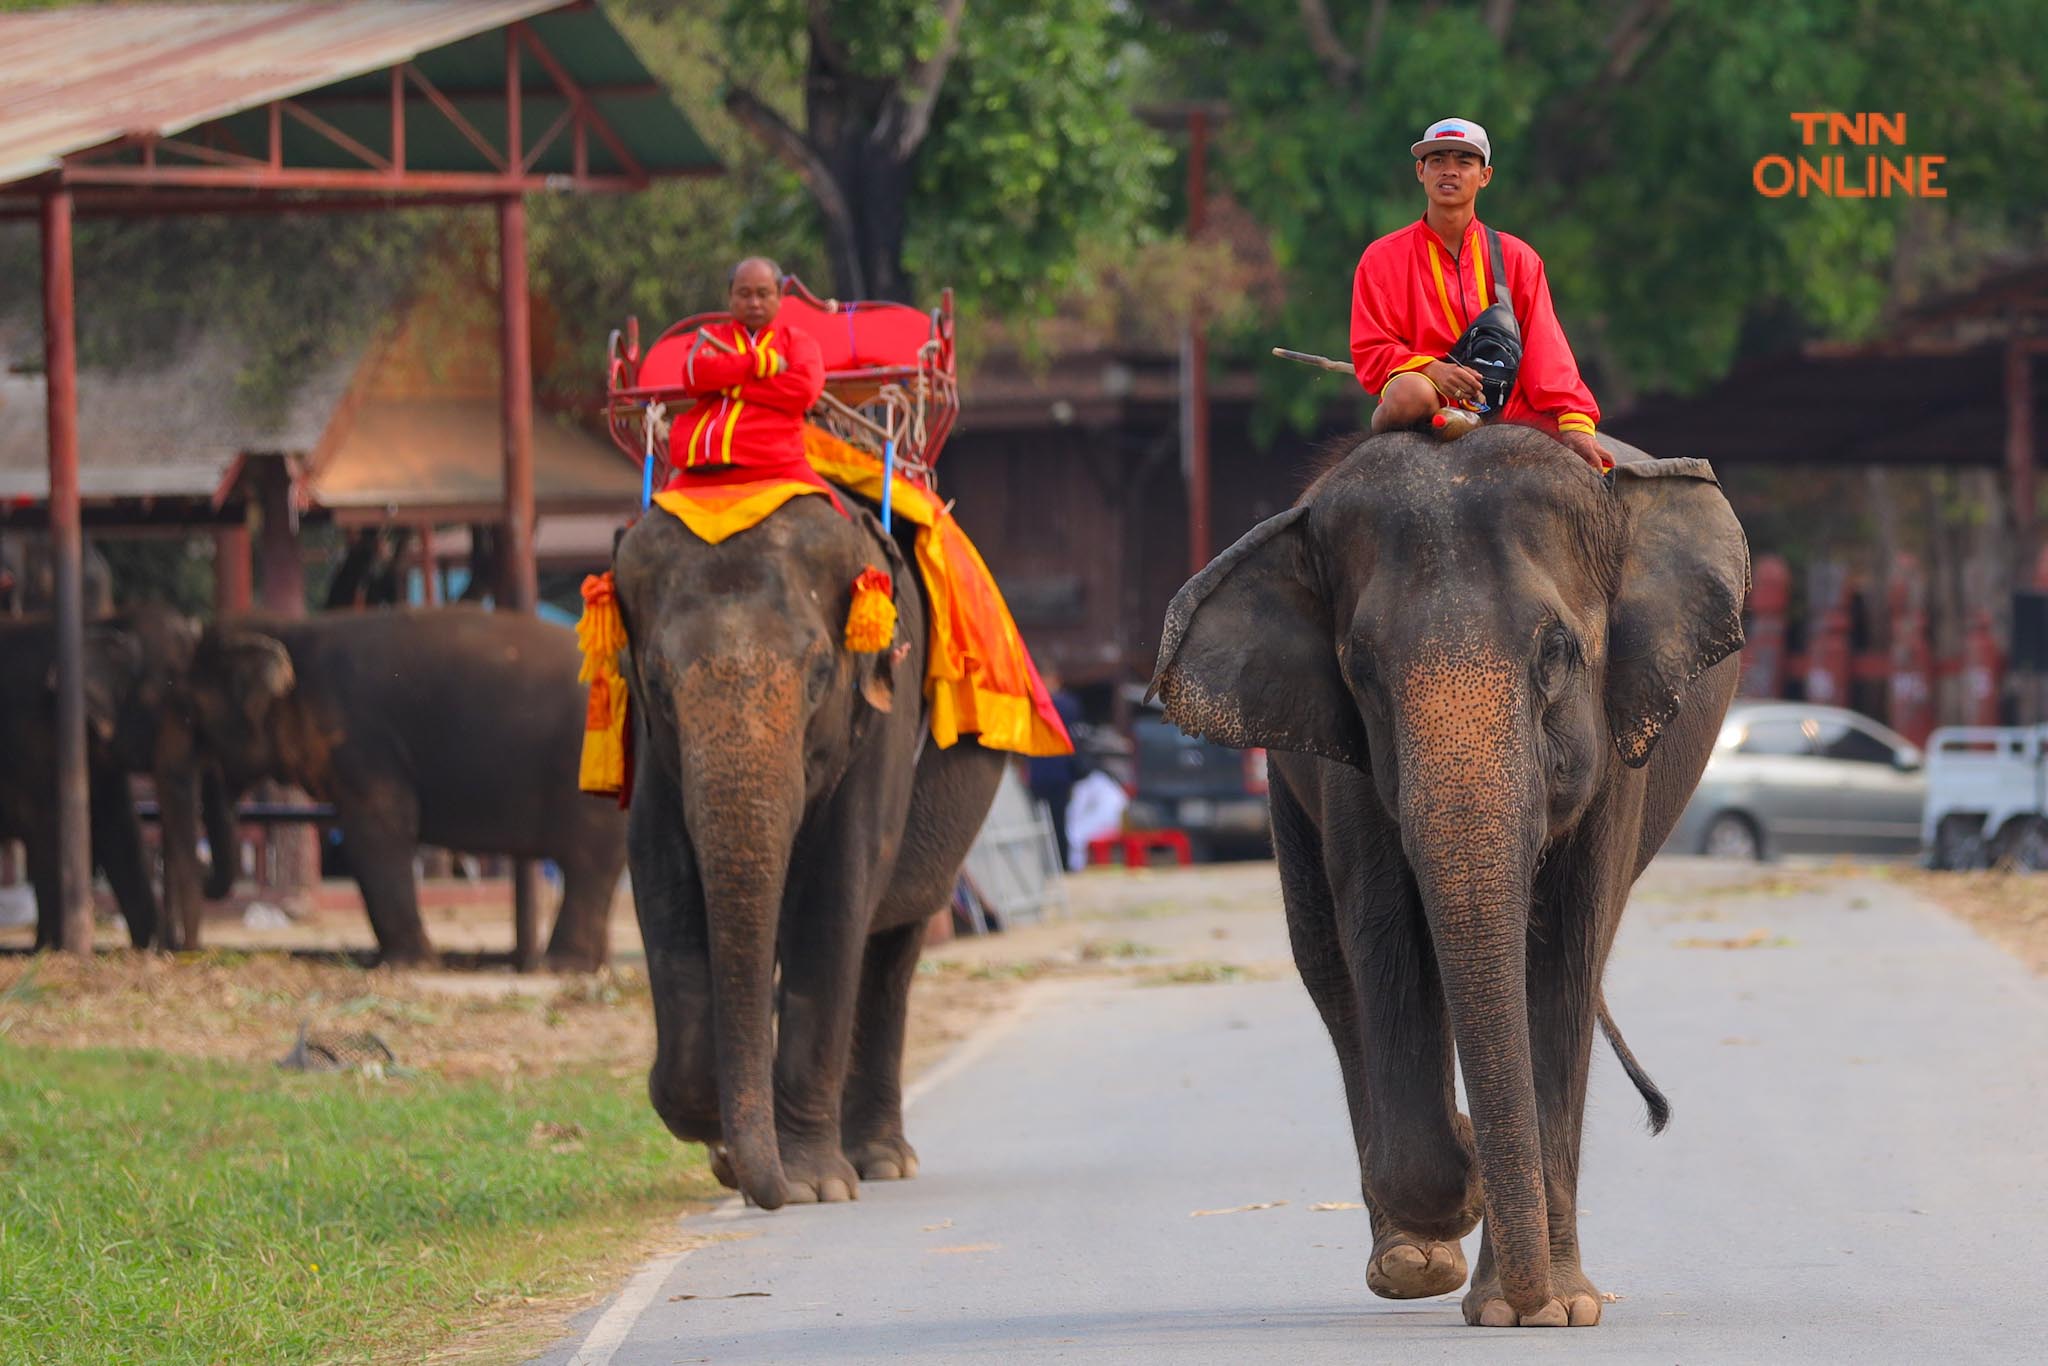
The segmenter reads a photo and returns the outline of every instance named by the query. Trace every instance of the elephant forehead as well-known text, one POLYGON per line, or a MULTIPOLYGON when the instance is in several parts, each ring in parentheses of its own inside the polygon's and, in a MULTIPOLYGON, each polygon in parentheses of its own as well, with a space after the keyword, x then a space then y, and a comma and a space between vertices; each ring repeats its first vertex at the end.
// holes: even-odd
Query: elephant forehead
POLYGON ((1422 641, 1400 674, 1399 709, 1403 768, 1426 770, 1440 796, 1463 801, 1481 792, 1499 789, 1502 762, 1521 749, 1520 722, 1521 702, 1520 671, 1511 659, 1483 642, 1434 639, 1422 641))

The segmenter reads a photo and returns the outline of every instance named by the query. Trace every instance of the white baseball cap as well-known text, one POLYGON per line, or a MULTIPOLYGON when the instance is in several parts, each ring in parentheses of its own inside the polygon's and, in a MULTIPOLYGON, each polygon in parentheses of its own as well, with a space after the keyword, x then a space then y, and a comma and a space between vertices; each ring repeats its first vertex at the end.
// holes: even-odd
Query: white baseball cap
POLYGON ((1490 165, 1490 141, 1484 127, 1470 119, 1444 118, 1430 125, 1420 140, 1411 146, 1411 154, 1419 160, 1432 151, 1453 148, 1472 151, 1480 155, 1484 164, 1490 165))

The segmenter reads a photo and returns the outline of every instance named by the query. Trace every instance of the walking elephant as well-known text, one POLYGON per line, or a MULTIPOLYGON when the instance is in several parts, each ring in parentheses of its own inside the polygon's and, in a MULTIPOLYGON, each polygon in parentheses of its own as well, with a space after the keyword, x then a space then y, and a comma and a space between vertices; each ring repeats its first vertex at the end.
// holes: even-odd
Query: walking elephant
POLYGON ((614 576, 632 658, 628 672, 638 729, 629 843, 634 890, 653 992, 658 1038, 649 1098, 675 1136, 714 1145, 714 1169, 760 1207, 855 1198, 859 1180, 911 1177, 918 1166, 901 1124, 900 1068, 909 989, 927 919, 943 905, 1000 780, 1003 757, 967 739, 945 749, 928 743, 924 687, 928 607, 903 552, 863 507, 843 516, 825 497, 799 497, 750 530, 709 545, 668 515, 644 516, 618 544, 614 576), (892 648, 856 655, 842 645, 852 583, 868 565, 890 572, 898 614, 892 648))
POLYGON ((1605 1017, 1601 976, 1629 889, 1677 820, 1703 768, 1734 689, 1749 565, 1745 538, 1707 463, 1620 453, 1626 462, 1604 479, 1543 433, 1493 425, 1446 446, 1409 433, 1373 436, 1317 481, 1294 507, 1255 528, 1183 587, 1167 616, 1155 685, 1179 725, 1217 741, 1272 750, 1272 819, 1291 945, 1339 1059, 1374 1237, 1367 1282, 1392 1299, 1447 1294, 1466 1281, 1459 1239, 1484 1216, 1484 1244, 1462 1309, 1472 1325, 1597 1324, 1603 1301, 1581 1265, 1575 1198, 1592 1031, 1599 1019, 1661 1126, 1668 1111, 1605 1017), (1471 1106, 1470 1121, 1454 1107, 1453 1046, 1471 1106))
MULTIPOLYGON (((192 946, 202 899, 202 867, 197 854, 197 827, 203 790, 206 829, 218 855, 232 849, 232 820, 218 784, 206 784, 178 701, 199 639, 199 624, 168 607, 147 606, 85 625, 83 684, 86 718, 92 864, 105 874, 137 948, 192 946), (152 777, 166 829, 164 915, 151 881, 129 780, 136 773, 152 777)), ((37 948, 56 946, 60 923, 54 627, 48 619, 0 623, 0 836, 22 840, 38 905, 37 948)), ((218 866, 206 889, 219 885, 218 866)))
POLYGON ((580 794, 576 783, 586 704, 577 679, 580 655, 572 632, 527 616, 453 607, 324 615, 302 620, 244 619, 209 629, 199 644, 189 687, 200 744, 237 794, 263 778, 293 784, 332 805, 384 962, 425 963, 435 959, 419 913, 413 860, 422 842, 468 852, 554 860, 565 888, 546 955, 552 967, 593 968, 608 956, 609 910, 625 861, 625 819, 615 805, 580 794))

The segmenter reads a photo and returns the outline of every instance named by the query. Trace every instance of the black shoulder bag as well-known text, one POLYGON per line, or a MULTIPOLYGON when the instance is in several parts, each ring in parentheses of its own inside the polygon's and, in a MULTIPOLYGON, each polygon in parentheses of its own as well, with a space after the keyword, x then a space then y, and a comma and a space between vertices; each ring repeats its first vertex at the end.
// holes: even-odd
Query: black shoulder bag
POLYGON ((1485 228, 1496 301, 1477 316, 1458 339, 1445 359, 1473 370, 1481 377, 1487 411, 1498 412, 1504 407, 1515 383, 1524 348, 1512 305, 1498 234, 1490 227, 1485 228))

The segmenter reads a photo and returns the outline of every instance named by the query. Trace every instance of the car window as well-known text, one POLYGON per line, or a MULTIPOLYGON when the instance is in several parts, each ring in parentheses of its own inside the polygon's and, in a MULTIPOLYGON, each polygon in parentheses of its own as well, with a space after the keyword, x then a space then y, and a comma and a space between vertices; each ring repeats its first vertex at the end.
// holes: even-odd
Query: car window
POLYGON ((1806 726, 1799 719, 1763 720, 1751 723, 1737 751, 1744 754, 1783 756, 1794 755, 1805 756, 1813 753, 1806 726))
POLYGON ((1852 725, 1824 723, 1820 737, 1820 751, 1823 756, 1832 759, 1888 765, 1894 763, 1894 752, 1890 745, 1870 733, 1852 725))

